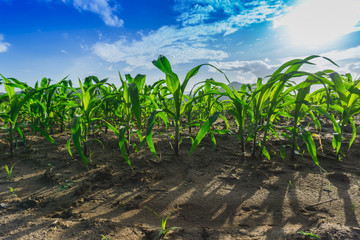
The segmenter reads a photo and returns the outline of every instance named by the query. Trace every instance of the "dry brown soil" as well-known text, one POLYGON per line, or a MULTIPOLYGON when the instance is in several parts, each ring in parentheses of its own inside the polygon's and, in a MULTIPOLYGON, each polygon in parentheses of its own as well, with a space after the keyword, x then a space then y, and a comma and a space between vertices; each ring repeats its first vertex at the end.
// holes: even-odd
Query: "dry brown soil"
POLYGON ((252 159, 249 154, 242 156, 237 138, 233 135, 217 136, 217 148, 213 152, 210 139, 206 137, 191 157, 189 151, 191 146, 189 138, 182 142, 179 156, 175 156, 169 143, 169 139, 165 134, 155 136, 156 147, 160 157, 158 161, 144 146, 139 152, 130 154, 134 168, 132 172, 121 156, 116 138, 112 133, 100 134, 97 138, 103 142, 104 146, 94 140, 91 145, 93 165, 89 172, 76 154, 71 159, 66 148, 66 142, 70 135, 69 132, 52 135, 58 144, 51 144, 39 136, 29 136, 27 146, 19 146, 13 160, 9 158, 7 145, 4 141, 0 142, 0 167, 6 164, 10 166, 16 162, 12 173, 13 179, 8 181, 5 169, 0 168, 0 239, 102 239, 102 235, 112 239, 154 239, 160 227, 160 220, 145 207, 148 206, 164 218, 172 212, 166 227, 181 227, 181 230, 171 231, 166 235, 166 239, 313 239, 297 233, 299 231, 316 234, 323 239, 360 239, 360 142, 357 138, 352 148, 341 161, 337 160, 331 148, 331 127, 324 126, 322 137, 323 153, 319 148, 319 160, 322 167, 327 172, 321 172, 306 153, 302 156, 298 155, 296 161, 281 158, 279 152, 282 140, 270 141, 272 160, 268 161, 262 157, 252 159), (11 193, 9 187, 13 188, 14 194, 11 193))

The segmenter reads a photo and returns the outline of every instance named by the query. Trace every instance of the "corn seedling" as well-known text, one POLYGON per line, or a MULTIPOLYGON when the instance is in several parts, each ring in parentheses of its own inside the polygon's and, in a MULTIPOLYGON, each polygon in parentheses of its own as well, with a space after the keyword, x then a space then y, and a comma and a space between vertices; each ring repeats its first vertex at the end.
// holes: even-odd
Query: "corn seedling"
POLYGON ((14 196, 15 195, 14 190, 12 187, 8 187, 12 196, 14 196))
POLYGON ((59 187, 59 191, 61 192, 69 189, 72 188, 73 184, 74 184, 73 181, 69 180, 66 180, 66 181, 60 184, 59 187))
POLYGON ((298 231, 297 233, 305 236, 317 239, 322 239, 317 235, 315 234, 302 231, 298 231))
POLYGON ((7 176, 9 182, 12 181, 12 177, 13 177, 12 175, 13 169, 16 163, 15 163, 11 166, 10 170, 7 164, 6 166, 5 164, 4 169, 6 170, 7 176))
POLYGON ((166 229, 166 225, 169 217, 170 217, 171 213, 169 213, 165 219, 162 219, 155 211, 150 208, 146 206, 147 209, 153 213, 159 218, 161 225, 161 229, 160 229, 158 234, 155 238, 155 240, 162 239, 164 239, 166 234, 170 231, 174 230, 178 230, 182 228, 178 227, 173 227, 166 229))

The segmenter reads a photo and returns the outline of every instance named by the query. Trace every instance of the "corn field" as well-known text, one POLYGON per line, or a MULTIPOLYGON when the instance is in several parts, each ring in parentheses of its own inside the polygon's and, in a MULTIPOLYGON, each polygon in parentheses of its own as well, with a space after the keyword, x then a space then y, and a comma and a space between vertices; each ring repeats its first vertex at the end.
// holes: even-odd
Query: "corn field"
POLYGON ((351 147, 356 137, 357 127, 353 118, 359 113, 360 79, 355 79, 349 74, 343 75, 331 70, 311 72, 301 70, 307 65, 313 65, 312 60, 316 58, 324 58, 336 67, 336 63, 325 57, 312 56, 302 59, 295 59, 285 63, 269 76, 259 79, 253 84, 242 84, 240 89, 233 88, 225 73, 211 64, 202 64, 191 69, 182 82, 173 70, 170 63, 166 57, 160 56, 153 62, 154 66, 164 73, 164 78, 151 85, 146 85, 146 76, 139 74, 134 77, 127 75, 123 76, 119 73, 120 87, 109 83, 107 79, 99 79, 94 75, 78 81, 79 87, 74 87, 72 81, 66 78, 54 84, 49 78, 44 78, 33 87, 16 79, 1 75, 0 85, 5 87, 6 93, 0 96, 0 107, 1 131, 5 134, 2 140, 7 142, 9 158, 13 158, 16 154, 17 147, 20 142, 26 144, 26 134, 40 134, 49 141, 55 144, 52 134, 56 132, 70 131, 71 135, 67 142, 67 149, 70 156, 79 157, 87 169, 92 167, 90 142, 95 141, 105 144, 95 137, 96 133, 112 131, 117 137, 120 151, 119 162, 125 162, 132 168, 130 153, 136 152, 141 148, 148 148, 155 158, 159 158, 153 139, 153 134, 164 133, 169 134, 170 146, 177 156, 183 151, 194 152, 205 136, 209 136, 215 149, 218 135, 235 134, 239 140, 237 144, 245 157, 246 153, 253 158, 264 157, 271 160, 272 154, 267 145, 274 139, 281 139, 283 143, 280 154, 283 159, 295 160, 299 154, 307 152, 317 166, 321 168, 317 156, 322 147, 320 135, 324 118, 333 124, 333 137, 332 144, 333 150, 339 160, 351 147), (206 79, 194 85, 188 94, 187 90, 189 81, 204 67, 212 68, 224 75, 222 80, 206 79), (191 149, 180 149, 185 131, 192 142, 191 149), (351 139, 345 139, 343 132, 346 127, 351 129, 351 139), (222 122, 225 127, 219 128, 216 122, 222 122))

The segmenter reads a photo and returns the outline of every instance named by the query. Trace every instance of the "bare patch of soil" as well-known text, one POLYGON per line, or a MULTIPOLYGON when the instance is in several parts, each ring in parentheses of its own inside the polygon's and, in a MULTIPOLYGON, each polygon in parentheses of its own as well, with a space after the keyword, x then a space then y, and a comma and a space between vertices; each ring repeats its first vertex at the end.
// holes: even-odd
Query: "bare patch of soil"
POLYGON ((359 223, 360 219, 360 143, 356 140, 351 150, 340 162, 336 160, 331 148, 331 139, 324 133, 322 137, 324 152, 319 151, 319 162, 326 172, 321 172, 307 155, 297 157, 296 161, 281 159, 279 152, 281 144, 274 141, 270 143, 272 157, 271 161, 261 158, 251 159, 250 155, 241 156, 239 143, 235 135, 217 136, 217 150, 212 150, 211 142, 205 138, 193 155, 188 154, 191 146, 190 140, 185 139, 181 146, 180 156, 175 156, 166 137, 159 135, 155 137, 156 147, 161 160, 157 160, 146 148, 130 155, 134 168, 132 172, 122 158, 118 149, 117 138, 112 134, 101 134, 100 138, 104 146, 93 140, 91 147, 93 166, 90 171, 86 170, 83 163, 76 155, 72 159, 66 151, 66 142, 70 133, 54 134, 57 144, 51 144, 39 136, 28 137, 28 144, 17 149, 14 159, 10 161, 5 143, 1 143, 0 158, 1 166, 16 164, 13 171, 13 180, 8 181, 5 169, 0 170, 0 239, 102 239, 102 235, 114 239, 154 239, 160 227, 160 221, 146 206, 152 209, 164 217, 171 213, 167 227, 181 226, 181 230, 169 231, 167 239, 311 239, 296 232, 302 231, 319 235, 323 239, 360 239, 359 223), (13 188, 14 194, 11 193, 9 187, 13 188))

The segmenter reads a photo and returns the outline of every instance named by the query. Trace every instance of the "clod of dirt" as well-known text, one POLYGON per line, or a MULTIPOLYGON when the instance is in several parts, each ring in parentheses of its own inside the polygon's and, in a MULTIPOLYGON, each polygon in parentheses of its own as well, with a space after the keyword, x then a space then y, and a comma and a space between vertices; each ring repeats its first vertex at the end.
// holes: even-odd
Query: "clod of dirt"
POLYGON ((51 216, 51 218, 57 218, 68 219, 73 217, 77 217, 76 214, 74 214, 71 212, 67 210, 64 211, 60 212, 58 212, 56 213, 51 216))
POLYGON ((53 172, 53 168, 50 168, 46 169, 42 177, 42 180, 46 182, 54 183, 58 183, 59 181, 59 177, 54 174, 53 172))
POLYGON ((316 234, 321 237, 322 240, 334 240, 355 239, 360 239, 360 232, 358 228, 355 228, 336 223, 330 223, 326 222, 328 223, 321 223, 319 227, 316 229, 311 229, 310 232, 312 232, 316 234))
POLYGON ((37 202, 36 201, 31 199, 26 199, 28 200, 25 200, 21 202, 17 205, 17 207, 23 209, 27 209, 35 207, 37 204, 37 202))
POLYGON ((92 190, 92 185, 89 183, 83 182, 85 183, 81 183, 83 184, 77 188, 74 192, 74 196, 79 196, 84 195, 91 192, 92 190))
POLYGON ((207 240, 210 236, 208 231, 207 228, 203 227, 205 228, 202 228, 202 232, 201 236, 203 240, 207 240))
POLYGON ((105 168, 107 169, 102 169, 96 172, 90 181, 93 183, 96 182, 104 182, 110 180, 111 180, 113 172, 114 171, 110 168, 105 168))

